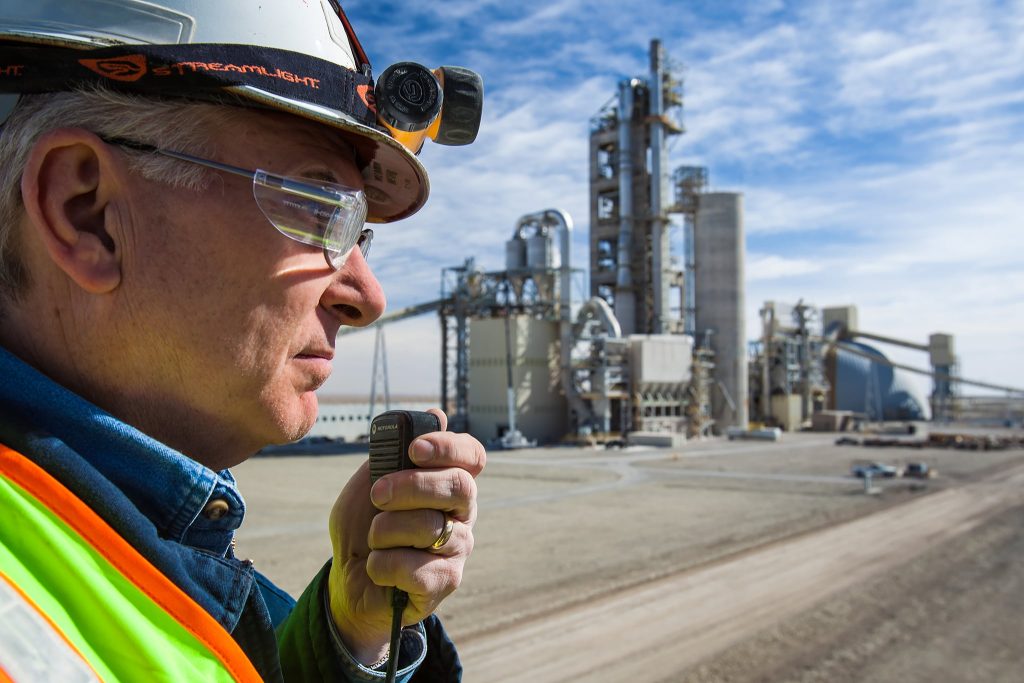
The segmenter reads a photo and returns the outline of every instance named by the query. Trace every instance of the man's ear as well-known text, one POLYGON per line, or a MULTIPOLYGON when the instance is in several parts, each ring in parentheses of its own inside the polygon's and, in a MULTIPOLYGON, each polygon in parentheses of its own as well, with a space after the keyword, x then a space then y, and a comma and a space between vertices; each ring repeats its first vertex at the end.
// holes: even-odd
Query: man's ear
POLYGON ((113 222, 118 213, 110 210, 110 203, 123 188, 119 181, 124 167, 108 145, 86 129, 60 128, 49 132, 40 137, 29 154, 21 180, 22 197, 29 230, 34 230, 54 264, 82 289, 91 294, 109 293, 121 282, 122 235, 113 222))

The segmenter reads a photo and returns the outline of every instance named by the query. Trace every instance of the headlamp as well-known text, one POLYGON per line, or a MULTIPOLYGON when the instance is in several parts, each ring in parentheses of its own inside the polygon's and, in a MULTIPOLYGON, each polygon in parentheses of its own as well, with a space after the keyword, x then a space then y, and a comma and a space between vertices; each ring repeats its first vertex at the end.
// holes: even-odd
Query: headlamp
POLYGON ((145 95, 254 105, 300 116, 333 127, 353 139, 364 178, 369 222, 392 222, 419 210, 429 196, 429 178, 417 155, 427 137, 445 145, 463 145, 474 141, 480 124, 483 89, 479 75, 458 67, 427 68, 406 63, 386 72, 377 84, 368 58, 338 0, 252 3, 248 0, 221 0, 198 3, 194 0, 78 0, 74 2, 5 2, 0 23, 0 125, 18 95, 72 91, 95 85, 145 95), (380 116, 374 99, 381 101, 380 116))
POLYGON ((483 85, 481 77, 475 72, 461 67, 443 66, 431 71, 427 67, 411 62, 401 62, 387 68, 377 80, 374 92, 378 123, 387 129, 393 138, 417 155, 427 137, 442 145, 454 146, 471 144, 476 138, 482 117, 483 85))

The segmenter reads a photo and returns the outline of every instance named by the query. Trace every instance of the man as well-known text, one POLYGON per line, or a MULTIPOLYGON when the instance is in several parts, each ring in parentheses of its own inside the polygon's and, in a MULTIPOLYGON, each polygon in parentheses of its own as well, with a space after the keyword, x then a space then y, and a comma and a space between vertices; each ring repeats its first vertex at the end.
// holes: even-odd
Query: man
POLYGON ((385 476, 371 487, 365 463, 342 490, 328 523, 334 555, 296 603, 231 551, 245 507, 229 470, 266 445, 296 440, 311 428, 318 412, 315 391, 328 377, 340 325, 367 326, 382 314, 386 299, 365 258, 372 236, 362 221, 388 222, 414 213, 427 198, 426 174, 416 157, 374 122, 368 60, 335 0, 217 1, 0 3, 0 91, 19 93, 0 137, 0 473, 0 601, 13 615, 0 630, 0 672, 18 679, 63 679, 70 670, 99 679, 380 680, 390 657, 396 657, 400 680, 455 680, 462 667, 433 610, 460 582, 477 513, 475 478, 484 465, 484 448, 471 436, 440 431, 414 441, 410 455, 422 469, 385 476), (410 594, 399 651, 389 652, 391 586, 410 594))

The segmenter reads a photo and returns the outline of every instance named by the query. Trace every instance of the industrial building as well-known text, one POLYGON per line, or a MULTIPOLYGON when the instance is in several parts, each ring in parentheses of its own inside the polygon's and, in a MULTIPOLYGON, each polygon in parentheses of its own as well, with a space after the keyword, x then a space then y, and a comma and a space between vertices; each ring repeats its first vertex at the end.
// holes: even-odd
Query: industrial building
POLYGON ((440 313, 443 339, 442 402, 449 409, 452 428, 468 430, 487 442, 501 438, 506 445, 558 441, 567 437, 653 439, 675 442, 748 423, 746 331, 744 317, 742 196, 735 193, 707 192, 707 169, 691 167, 668 168, 667 139, 681 133, 681 82, 666 64, 660 41, 651 41, 649 74, 621 80, 615 97, 592 118, 590 128, 590 227, 589 300, 571 301, 573 269, 570 250, 573 221, 564 211, 550 209, 521 217, 505 244, 505 270, 484 272, 471 260, 443 271, 441 299, 391 315, 392 320, 433 310, 440 313), (682 263, 673 257, 669 229, 674 222, 683 226, 682 263))
POLYGON ((860 330, 856 306, 819 308, 801 301, 792 305, 769 301, 761 307, 762 338, 751 345, 750 377, 752 413, 757 421, 792 431, 807 425, 813 414, 825 411, 841 411, 871 421, 916 421, 950 417, 958 387, 948 379, 956 374, 957 363, 951 334, 932 334, 927 345, 860 330), (932 369, 920 371, 934 378, 934 390, 929 400, 925 398, 910 377, 913 368, 898 366, 868 340, 926 352, 932 369))
MULTIPOLYGON (((582 272, 571 263, 573 220, 564 210, 549 209, 523 215, 509 231, 503 270, 483 271, 472 258, 442 271, 441 298, 386 315, 381 323, 432 312, 440 315, 442 334, 441 400, 453 430, 470 432, 485 442, 513 447, 570 440, 617 440, 674 445, 690 438, 748 430, 752 424, 794 430, 809 426, 814 415, 843 414, 859 420, 949 420, 957 410, 960 379, 951 334, 932 334, 925 344, 859 330, 855 306, 820 308, 804 303, 766 302, 761 309, 762 328, 749 343, 745 320, 743 197, 740 193, 709 191, 707 168, 688 166, 668 170, 667 140, 683 133, 681 83, 657 40, 651 42, 649 74, 620 80, 615 96, 590 120, 590 210, 588 299, 572 301, 572 281, 582 272), (927 370, 895 364, 868 342, 893 344, 927 353, 927 370), (933 379, 933 394, 926 399, 907 375, 919 371, 933 379)), ((374 378, 387 385, 382 329, 379 325, 374 378)))

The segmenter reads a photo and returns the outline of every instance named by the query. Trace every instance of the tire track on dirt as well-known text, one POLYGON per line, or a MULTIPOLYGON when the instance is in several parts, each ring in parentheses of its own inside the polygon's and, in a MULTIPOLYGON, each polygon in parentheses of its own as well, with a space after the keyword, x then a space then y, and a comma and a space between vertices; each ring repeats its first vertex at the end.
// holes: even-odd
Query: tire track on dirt
POLYGON ((977 482, 946 490, 845 523, 746 553, 730 560, 645 583, 541 619, 529 620, 499 631, 459 642, 467 679, 478 683, 526 681, 533 683, 570 680, 615 681, 660 680, 813 605, 831 595, 865 581, 971 529, 994 514, 1024 500, 1024 466, 1018 466, 977 482))

